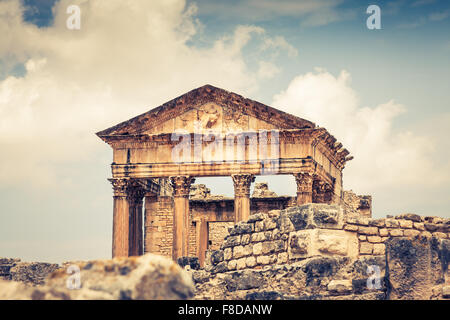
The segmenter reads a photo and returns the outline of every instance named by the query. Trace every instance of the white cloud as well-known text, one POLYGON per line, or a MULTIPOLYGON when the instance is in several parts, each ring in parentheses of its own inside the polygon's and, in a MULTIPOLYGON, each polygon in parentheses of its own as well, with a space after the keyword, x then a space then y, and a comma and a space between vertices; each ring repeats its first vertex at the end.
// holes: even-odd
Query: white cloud
POLYGON ((97 131, 146 111, 189 90, 207 83, 245 94, 254 92, 262 80, 272 77, 279 70, 270 62, 263 62, 254 70, 248 66, 241 52, 252 38, 256 43, 255 59, 259 59, 258 54, 282 50, 292 53, 293 48, 281 37, 272 38, 265 34, 265 29, 254 26, 238 26, 232 34, 218 39, 208 47, 196 47, 188 43, 203 27, 195 17, 197 7, 193 4, 187 7, 184 0, 160 1, 86 0, 62 0, 54 6, 54 25, 46 28, 40 28, 22 21, 22 8, 19 0, 0 1, 0 30, 6 30, 0 38, 0 59, 10 64, 25 63, 27 72, 24 77, 8 77, 0 82, 0 146, 2 153, 0 160, 0 184, 5 185, 26 183, 38 186, 56 184, 60 179, 57 167, 90 159, 104 144, 93 134, 97 131), (81 30, 67 30, 66 25, 66 7, 75 3, 81 7, 81 30), (272 43, 270 48, 264 47, 272 43))
POLYGON ((396 117, 405 112, 406 108, 392 100, 371 108, 360 105, 357 94, 351 87, 351 81, 349 72, 343 71, 336 77, 324 70, 319 69, 314 72, 301 75, 292 80, 287 89, 274 97, 273 106, 315 122, 319 125, 328 129, 351 153, 355 158, 347 164, 344 174, 344 185, 346 189, 352 189, 358 192, 369 192, 385 188, 385 191, 408 187, 412 184, 419 185, 423 187, 435 186, 449 181, 449 175, 444 168, 437 168, 433 161, 435 141, 432 136, 419 135, 409 131, 398 131, 393 128, 393 123, 396 117))

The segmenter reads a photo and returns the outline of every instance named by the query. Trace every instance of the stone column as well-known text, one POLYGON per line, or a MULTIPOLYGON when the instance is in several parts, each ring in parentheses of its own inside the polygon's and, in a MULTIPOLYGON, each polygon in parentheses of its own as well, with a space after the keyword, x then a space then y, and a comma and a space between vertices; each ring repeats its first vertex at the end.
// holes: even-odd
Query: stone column
POLYGON ((148 193, 145 195, 144 206, 145 204, 144 215, 144 252, 147 253, 152 252, 156 253, 155 232, 151 232, 154 227, 154 222, 156 218, 156 215, 158 207, 158 196, 153 193, 148 193))
POLYGON ((232 176, 234 187, 235 199, 234 201, 235 223, 248 220, 250 213, 250 189, 251 183, 255 181, 255 176, 250 174, 236 174, 232 176))
POLYGON ((313 180, 313 176, 311 173, 307 172, 303 172, 299 173, 295 173, 294 176, 296 181, 297 187, 297 205, 300 205, 308 203, 312 203, 312 198, 313 180))
POLYGON ((146 192, 144 188, 139 185, 135 183, 131 183, 127 190, 127 196, 129 205, 130 219, 129 225, 130 227, 130 249, 129 256, 138 256, 143 254, 143 218, 142 214, 143 204, 143 198, 146 192))
POLYGON ((208 247, 208 237, 209 239, 208 231, 209 233, 208 227, 208 223, 203 217, 201 220, 197 221, 196 225, 197 243, 197 255, 199 259, 200 266, 203 267, 204 265, 206 251, 208 247))
POLYGON ((130 237, 129 228, 129 204, 126 192, 127 190, 128 180, 124 179, 109 179, 113 186, 114 195, 113 197, 114 201, 113 206, 113 220, 112 253, 112 257, 128 257, 130 252, 129 247, 130 242, 129 235, 130 237))
POLYGON ((194 183, 195 179, 188 176, 176 176, 170 178, 173 189, 174 207, 173 232, 173 250, 172 256, 175 261, 177 258, 188 255, 189 231, 189 193, 191 184, 194 183))

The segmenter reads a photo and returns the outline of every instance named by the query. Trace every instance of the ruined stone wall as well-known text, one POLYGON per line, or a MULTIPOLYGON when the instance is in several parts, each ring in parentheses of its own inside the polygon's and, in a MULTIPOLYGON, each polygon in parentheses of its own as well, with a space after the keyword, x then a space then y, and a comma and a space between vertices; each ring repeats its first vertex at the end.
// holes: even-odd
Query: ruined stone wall
POLYGON ((369 195, 356 195, 353 191, 349 191, 343 191, 343 199, 342 204, 347 212, 352 212, 365 217, 372 217, 372 197, 369 195))
POLYGON ((44 284, 44 281, 48 274, 60 268, 58 264, 45 263, 37 262, 21 262, 20 259, 0 258, 0 279, 5 280, 9 280, 21 282, 31 285, 35 286, 44 284))
POLYGON ((448 275, 448 262, 450 258, 450 219, 404 214, 383 219, 374 219, 347 214, 339 205, 309 204, 302 206, 251 215, 248 221, 236 224, 225 239, 221 249, 210 253, 204 272, 209 273, 211 278, 204 280, 205 276, 201 274, 198 280, 199 298, 233 299, 238 298, 263 298, 269 283, 275 296, 287 298, 292 295, 296 297, 334 298, 339 297, 351 299, 420 298, 426 299, 448 297, 444 293, 450 289, 450 279, 448 275), (368 277, 367 266, 375 266, 379 268, 382 279, 380 288, 374 290, 368 290, 366 285, 368 277), (422 289, 414 293, 413 283, 406 283, 419 280, 425 284, 422 289), (418 279, 414 281, 403 275, 405 271, 417 270, 410 276, 418 279), (240 284, 241 280, 249 283, 240 284))
POLYGON ((145 215, 146 218, 144 224, 144 253, 153 253, 162 255, 170 258, 172 254, 173 234, 173 198, 170 196, 162 196, 157 199, 159 200, 145 205, 146 214, 145 215))

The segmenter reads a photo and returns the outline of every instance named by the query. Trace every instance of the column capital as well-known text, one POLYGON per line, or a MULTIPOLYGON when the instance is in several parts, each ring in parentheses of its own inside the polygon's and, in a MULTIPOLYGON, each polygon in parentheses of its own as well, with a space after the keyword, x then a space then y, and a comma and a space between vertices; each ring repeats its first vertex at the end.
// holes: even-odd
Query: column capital
POLYGON ((255 181, 255 176, 251 174, 234 174, 232 175, 231 176, 233 181, 235 193, 235 196, 242 196, 249 197, 250 193, 250 189, 251 183, 255 181))
POLYGON ((112 185, 114 196, 122 197, 126 197, 127 195, 127 193, 128 179, 118 178, 110 178, 112 179, 108 179, 108 180, 112 185))
POLYGON ((308 192, 312 192, 313 178, 313 174, 310 172, 305 171, 307 172, 303 172, 295 173, 293 174, 295 178, 297 186, 297 192, 302 192, 300 193, 308 192))
POLYGON ((170 181, 173 188, 173 196, 176 197, 188 197, 189 195, 191 184, 195 183, 195 178, 188 176, 172 176, 171 178, 170 176, 170 181))
POLYGON ((128 184, 127 187, 126 194, 127 192, 127 198, 130 203, 141 203, 147 191, 141 184, 131 180, 128 184))

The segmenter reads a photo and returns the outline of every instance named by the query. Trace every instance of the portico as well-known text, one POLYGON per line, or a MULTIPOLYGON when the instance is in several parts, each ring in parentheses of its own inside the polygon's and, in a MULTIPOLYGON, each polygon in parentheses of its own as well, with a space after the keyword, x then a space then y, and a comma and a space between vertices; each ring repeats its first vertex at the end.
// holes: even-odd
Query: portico
MULTIPOLYGON (((114 206, 113 213, 113 257, 143 255, 143 199, 145 199, 145 219, 152 219, 152 212, 162 196, 173 195, 172 227, 173 237, 172 257, 176 259, 189 254, 189 189, 197 177, 228 176, 234 183, 234 223, 245 220, 250 216, 250 188, 257 175, 294 175, 297 186, 297 205, 311 202, 338 203, 342 200, 342 172, 346 161, 350 160, 349 153, 326 129, 318 127, 311 122, 224 90, 207 85, 185 94, 139 116, 96 134, 113 148, 112 178, 114 206)), ((197 222, 199 254, 203 254, 207 247, 206 225, 207 217, 197 222)))

